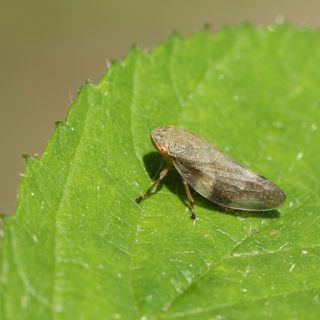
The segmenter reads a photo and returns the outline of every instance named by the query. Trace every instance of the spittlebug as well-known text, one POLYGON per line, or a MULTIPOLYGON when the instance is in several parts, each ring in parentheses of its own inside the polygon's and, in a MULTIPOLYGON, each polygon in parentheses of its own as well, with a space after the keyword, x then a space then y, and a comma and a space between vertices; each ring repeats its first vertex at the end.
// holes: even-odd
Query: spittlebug
POLYGON ((219 150, 191 132, 171 126, 166 125, 152 130, 151 135, 151 140, 154 146, 166 160, 167 164, 165 168, 160 172, 159 176, 145 193, 134 200, 139 203, 149 195, 166 176, 171 168, 174 166, 181 176, 182 180, 192 213, 191 218, 195 220, 196 216, 194 206, 194 201, 189 188, 189 185, 200 194, 212 202, 224 207, 238 210, 255 211, 266 211, 276 209, 287 198, 282 190, 266 178, 255 173, 234 161, 225 155, 219 150))

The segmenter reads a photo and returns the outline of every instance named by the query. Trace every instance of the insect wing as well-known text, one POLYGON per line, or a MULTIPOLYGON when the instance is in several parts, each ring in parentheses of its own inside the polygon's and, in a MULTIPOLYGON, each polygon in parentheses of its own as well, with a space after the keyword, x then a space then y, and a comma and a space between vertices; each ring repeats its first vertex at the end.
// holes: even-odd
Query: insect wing
POLYGON ((221 158, 221 154, 218 150, 219 155, 218 160, 214 160, 210 162, 205 162, 195 161, 189 158, 187 159, 180 157, 173 158, 173 163, 175 167, 180 174, 193 189, 209 200, 222 206, 240 210, 252 210, 257 211, 270 210, 279 206, 285 199, 285 195, 280 189, 267 179, 258 175, 236 163, 224 155, 221 158))

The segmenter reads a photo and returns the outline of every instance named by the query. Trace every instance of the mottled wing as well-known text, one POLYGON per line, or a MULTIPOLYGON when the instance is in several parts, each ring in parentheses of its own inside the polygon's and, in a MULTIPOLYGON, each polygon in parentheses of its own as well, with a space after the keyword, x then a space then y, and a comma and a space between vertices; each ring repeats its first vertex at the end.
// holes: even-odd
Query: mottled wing
POLYGON ((256 211, 271 210, 279 206, 285 199, 284 193, 274 184, 265 178, 256 174, 240 165, 218 152, 219 156, 208 162, 200 162, 189 158, 187 159, 180 157, 173 158, 173 162, 175 167, 181 175, 192 188, 209 200, 222 206, 242 210, 251 210, 256 211))

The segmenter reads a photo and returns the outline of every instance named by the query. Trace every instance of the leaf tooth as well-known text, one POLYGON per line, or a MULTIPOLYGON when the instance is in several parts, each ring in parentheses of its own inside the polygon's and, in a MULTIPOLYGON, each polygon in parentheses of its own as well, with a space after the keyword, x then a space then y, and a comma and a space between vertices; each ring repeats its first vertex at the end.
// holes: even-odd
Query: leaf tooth
POLYGON ((58 129, 60 127, 64 126, 65 123, 62 121, 56 121, 55 124, 56 129, 58 129))
POLYGON ((168 38, 167 37, 167 41, 170 41, 183 40, 183 38, 181 34, 177 31, 176 30, 172 30, 168 38))
POLYGON ((90 86, 94 86, 93 85, 92 81, 88 78, 89 79, 86 79, 81 87, 81 88, 90 86))
POLYGON ((73 104, 77 103, 77 101, 79 98, 79 97, 83 92, 84 90, 85 92, 88 87, 94 87, 94 86, 93 82, 89 79, 86 79, 83 83, 79 88, 77 91, 77 96, 73 104))
POLYGON ((23 154, 22 156, 26 165, 27 166, 33 162, 33 161, 37 161, 36 160, 32 155, 27 154, 23 154))

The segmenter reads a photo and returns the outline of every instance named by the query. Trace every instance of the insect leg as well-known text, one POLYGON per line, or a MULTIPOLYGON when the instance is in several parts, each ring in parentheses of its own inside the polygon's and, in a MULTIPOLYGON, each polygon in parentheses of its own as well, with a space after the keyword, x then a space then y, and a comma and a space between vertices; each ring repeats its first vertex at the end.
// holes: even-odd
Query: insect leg
POLYGON ((166 177, 171 166, 167 166, 161 171, 158 177, 152 184, 146 192, 142 195, 136 198, 135 201, 137 203, 139 203, 149 195, 157 186, 160 182, 162 180, 166 177))
POLYGON ((189 201, 192 214, 191 217, 193 219, 197 218, 196 217, 196 215, 194 205, 194 200, 192 196, 188 185, 186 181, 184 180, 186 179, 182 179, 183 184, 189 201))

